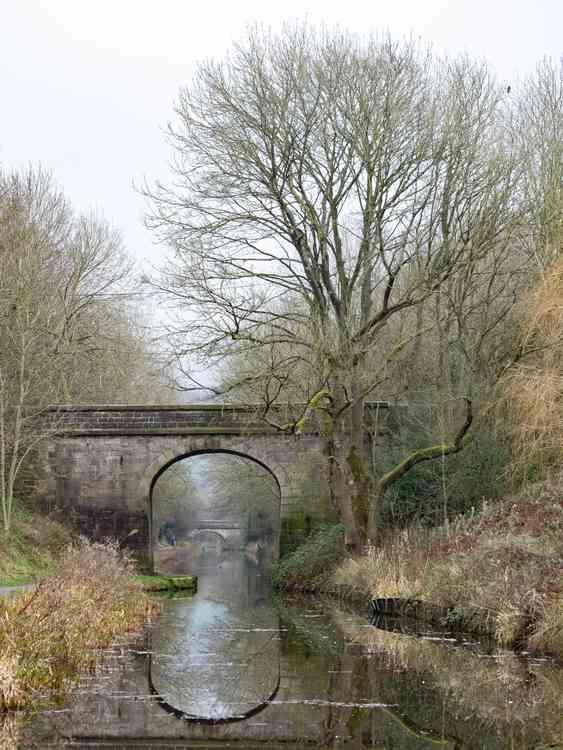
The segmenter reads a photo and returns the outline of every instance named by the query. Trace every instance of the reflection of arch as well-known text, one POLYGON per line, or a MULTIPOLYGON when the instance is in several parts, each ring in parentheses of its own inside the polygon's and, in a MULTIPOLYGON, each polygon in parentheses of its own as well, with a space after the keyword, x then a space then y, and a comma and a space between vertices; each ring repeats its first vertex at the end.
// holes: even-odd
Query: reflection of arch
POLYGON ((152 678, 152 653, 148 654, 148 681, 150 693, 155 696, 159 704, 163 709, 177 718, 193 723, 207 725, 213 725, 228 724, 240 722, 252 717, 260 713, 269 706, 275 698, 279 691, 281 680, 281 670, 278 658, 278 672, 277 681, 273 691, 264 701, 240 715, 231 717, 224 717, 215 719, 207 717, 200 717, 186 713, 167 702, 158 691, 154 685, 152 678))
POLYGON ((244 459, 256 464, 266 471, 274 480, 278 489, 278 501, 280 505, 283 492, 280 480, 268 465, 258 458, 247 453, 227 448, 202 448, 180 453, 169 450, 164 452, 148 466, 143 475, 142 484, 142 491, 147 500, 148 510, 149 552, 150 568, 154 569, 154 552, 155 536, 153 520, 153 493, 155 485, 161 475, 174 464, 183 460, 202 455, 226 454, 244 459))

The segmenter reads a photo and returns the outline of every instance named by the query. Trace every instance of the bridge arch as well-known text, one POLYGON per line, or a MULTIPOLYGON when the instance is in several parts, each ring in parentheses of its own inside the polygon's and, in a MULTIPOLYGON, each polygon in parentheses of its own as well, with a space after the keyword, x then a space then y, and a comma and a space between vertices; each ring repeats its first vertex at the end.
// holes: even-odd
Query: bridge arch
MULTIPOLYGON (((230 455, 250 462, 265 470, 273 479, 277 488, 278 498, 278 509, 281 515, 282 500, 284 493, 284 486, 273 469, 261 459, 249 453, 226 447, 203 447, 174 454, 173 450, 168 450, 152 462, 145 471, 142 479, 143 487, 142 493, 147 499, 148 530, 149 534, 148 544, 150 565, 154 568, 154 548, 158 531, 155 527, 154 518, 154 504, 153 495, 156 484, 161 476, 175 464, 198 456, 221 455, 230 455)), ((224 545, 226 541, 219 533, 218 535, 224 545)))
MULTIPOLYGON (((258 458, 250 454, 227 448, 201 448, 177 455, 173 458, 169 458, 153 475, 150 481, 150 488, 149 492, 152 499, 152 493, 157 480, 164 472, 177 462, 201 455, 206 455, 221 454, 232 455, 255 463, 265 470, 272 476, 276 483, 279 491, 281 494, 281 484, 276 474, 268 465, 258 458)), ((159 458, 149 467, 148 474, 154 471, 153 465, 159 461, 159 458)), ((147 475, 147 472, 145 472, 145 479, 147 475)))

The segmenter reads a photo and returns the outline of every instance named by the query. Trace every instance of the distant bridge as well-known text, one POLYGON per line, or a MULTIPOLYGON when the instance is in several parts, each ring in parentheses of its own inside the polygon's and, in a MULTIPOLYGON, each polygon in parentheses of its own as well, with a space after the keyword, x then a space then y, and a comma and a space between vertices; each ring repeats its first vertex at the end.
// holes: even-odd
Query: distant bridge
POLYGON ((239 524, 227 522, 219 520, 203 520, 191 525, 190 526, 191 531, 202 530, 240 530, 245 528, 243 524, 239 524))
POLYGON ((213 535, 220 537, 222 544, 229 548, 236 549, 242 548, 245 542, 246 532, 246 526, 239 524, 224 522, 217 520, 211 520, 207 521, 199 521, 195 525, 191 525, 186 539, 196 542, 201 539, 205 539, 206 535, 213 535))

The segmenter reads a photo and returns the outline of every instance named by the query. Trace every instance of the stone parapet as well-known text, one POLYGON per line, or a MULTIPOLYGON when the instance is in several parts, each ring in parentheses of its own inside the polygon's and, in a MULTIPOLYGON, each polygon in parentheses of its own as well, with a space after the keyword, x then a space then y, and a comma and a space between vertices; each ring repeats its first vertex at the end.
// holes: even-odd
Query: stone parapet
MULTIPOLYGON (((259 407, 250 405, 189 404, 170 406, 140 406, 116 405, 58 406, 45 411, 40 419, 45 429, 54 433, 70 436, 138 435, 227 434, 275 434, 281 431, 265 420, 259 407)), ((388 419, 389 406, 388 402, 374 402, 367 405, 366 419, 368 423, 377 421, 383 429, 388 419)), ((271 413, 271 421, 282 426, 291 422, 291 416, 286 409, 280 408, 271 413)), ((313 417, 306 423, 304 433, 317 434, 320 428, 313 417)))

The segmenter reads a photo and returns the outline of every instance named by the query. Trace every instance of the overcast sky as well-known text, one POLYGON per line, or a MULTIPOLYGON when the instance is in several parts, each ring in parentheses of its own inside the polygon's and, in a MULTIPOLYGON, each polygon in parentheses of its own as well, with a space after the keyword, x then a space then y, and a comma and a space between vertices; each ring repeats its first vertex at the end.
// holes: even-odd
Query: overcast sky
POLYGON ((128 249, 142 262, 157 262, 160 254, 142 225, 143 201, 133 190, 132 183, 166 177, 169 152, 163 132, 180 85, 188 83, 198 59, 222 55, 250 22, 259 21, 276 28, 285 20, 307 18, 311 23, 339 24, 354 31, 387 30, 396 38, 412 34, 434 44, 436 50, 463 51, 488 59, 504 81, 532 70, 537 60, 547 54, 558 57, 563 51, 563 0, 553 0, 353 0, 287 0, 273 4, 267 0, 209 1, 161 0, 0 0, 0 167, 11 168, 40 163, 51 171, 75 206, 83 210, 95 208, 121 229, 128 249))

